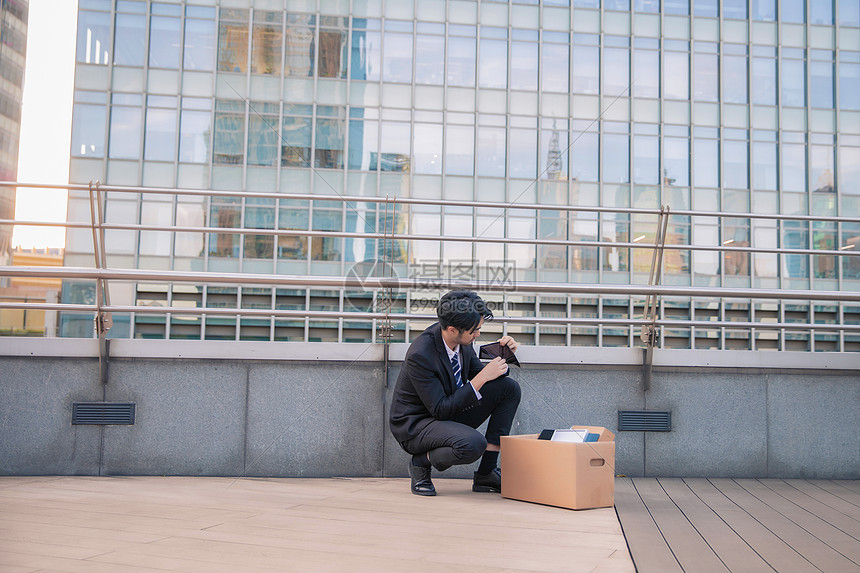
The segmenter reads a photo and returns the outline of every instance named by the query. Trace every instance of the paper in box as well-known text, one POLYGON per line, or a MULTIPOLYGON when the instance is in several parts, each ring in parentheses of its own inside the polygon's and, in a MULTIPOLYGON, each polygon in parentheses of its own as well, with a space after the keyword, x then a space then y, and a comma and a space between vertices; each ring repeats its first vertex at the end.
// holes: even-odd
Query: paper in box
POLYGON ((582 428, 599 435, 598 441, 576 443, 539 440, 538 434, 503 436, 501 441, 502 497, 573 509, 586 509, 614 506, 615 449, 614 434, 605 428, 590 426, 572 426, 572 428, 582 428))

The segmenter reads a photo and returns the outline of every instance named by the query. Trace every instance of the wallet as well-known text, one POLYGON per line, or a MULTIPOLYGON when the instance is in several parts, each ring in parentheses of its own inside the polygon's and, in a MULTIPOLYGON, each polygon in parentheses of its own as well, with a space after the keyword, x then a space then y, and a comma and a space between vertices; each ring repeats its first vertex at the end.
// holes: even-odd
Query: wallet
POLYGON ((478 358, 491 360, 497 357, 501 357, 506 363, 520 366, 520 365, 513 351, 506 345, 502 345, 498 342, 496 342, 480 346, 478 358))

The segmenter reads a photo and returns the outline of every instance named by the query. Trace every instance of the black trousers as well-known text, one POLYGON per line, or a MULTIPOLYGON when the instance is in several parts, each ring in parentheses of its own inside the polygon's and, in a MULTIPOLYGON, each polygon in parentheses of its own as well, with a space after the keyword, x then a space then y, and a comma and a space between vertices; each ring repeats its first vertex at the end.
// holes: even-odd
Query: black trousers
POLYGON ((482 456, 488 444, 500 445, 500 437, 509 434, 521 397, 520 385, 509 377, 502 377, 487 383, 479 390, 482 397, 478 404, 460 413, 452 420, 434 420, 423 429, 419 435, 403 443, 402 448, 412 455, 429 452, 429 460, 437 470, 443 471, 452 466, 472 463, 482 456), (486 434, 482 435, 475 429, 489 418, 486 434))

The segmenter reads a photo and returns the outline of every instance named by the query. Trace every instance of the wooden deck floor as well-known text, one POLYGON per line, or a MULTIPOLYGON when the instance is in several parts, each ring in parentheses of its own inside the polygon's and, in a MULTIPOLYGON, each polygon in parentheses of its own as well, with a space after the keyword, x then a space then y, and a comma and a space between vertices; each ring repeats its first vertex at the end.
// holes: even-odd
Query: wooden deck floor
POLYGON ((634 573, 634 567, 613 508, 574 511, 503 499, 497 494, 472 494, 470 480, 434 479, 439 495, 431 499, 411 495, 406 479, 253 479, 157 477, 0 477, 0 573, 63 572, 127 573, 176 571, 202 573, 307 572, 410 572, 531 572, 634 573))
POLYGON ((618 478, 616 482, 616 508, 638 573, 703 572, 784 572, 788 573, 823 572, 843 573, 860 572, 860 481, 719 479, 618 478))

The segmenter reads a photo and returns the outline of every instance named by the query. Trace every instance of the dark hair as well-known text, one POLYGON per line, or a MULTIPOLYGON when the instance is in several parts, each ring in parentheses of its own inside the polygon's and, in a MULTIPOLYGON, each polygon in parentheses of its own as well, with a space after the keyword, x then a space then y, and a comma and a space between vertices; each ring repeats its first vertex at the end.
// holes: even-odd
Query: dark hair
POLYGON ((462 331, 471 331, 479 325, 482 318, 486 321, 493 320, 493 313, 485 302, 474 291, 456 290, 442 296, 437 307, 437 315, 442 329, 452 326, 462 331))

